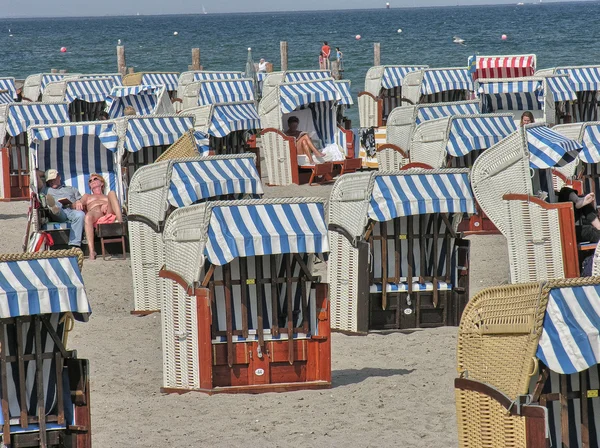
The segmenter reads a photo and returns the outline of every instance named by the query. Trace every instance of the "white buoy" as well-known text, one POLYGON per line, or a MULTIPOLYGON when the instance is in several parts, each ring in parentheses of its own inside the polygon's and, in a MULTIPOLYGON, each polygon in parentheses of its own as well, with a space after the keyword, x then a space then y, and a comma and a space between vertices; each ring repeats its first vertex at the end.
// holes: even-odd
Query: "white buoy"
POLYGON ((172 34, 175 36, 179 35, 178 34, 178 32, 176 31, 172 34))
POLYGON ((248 47, 248 51, 251 51, 251 47, 248 47))
POLYGON ((356 40, 360 40, 361 38, 361 34, 360 36, 359 34, 355 36, 356 40))
POLYGON ((402 33, 402 29, 399 28, 397 31, 397 33, 402 33))

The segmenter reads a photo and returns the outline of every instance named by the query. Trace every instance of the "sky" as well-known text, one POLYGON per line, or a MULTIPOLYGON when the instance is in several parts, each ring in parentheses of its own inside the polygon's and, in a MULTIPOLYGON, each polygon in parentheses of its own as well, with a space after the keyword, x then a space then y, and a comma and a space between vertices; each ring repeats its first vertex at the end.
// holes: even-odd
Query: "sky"
MULTIPOLYGON (((322 10, 383 8, 387 0, 251 0, 92 0, 0 0, 0 17, 53 17, 119 15, 148 14, 190 14, 201 13, 203 4, 208 13, 256 12, 273 11, 322 10)), ((471 5, 509 3, 514 3, 519 0, 389 0, 392 7, 435 6, 452 5, 471 5)), ((533 0, 520 0, 528 2, 533 0)))

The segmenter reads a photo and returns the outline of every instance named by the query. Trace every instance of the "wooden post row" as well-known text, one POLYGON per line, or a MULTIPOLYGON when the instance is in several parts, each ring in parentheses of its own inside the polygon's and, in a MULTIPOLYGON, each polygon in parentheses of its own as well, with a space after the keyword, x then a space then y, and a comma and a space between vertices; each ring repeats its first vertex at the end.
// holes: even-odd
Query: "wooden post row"
POLYGON ((118 45, 117 48, 117 56, 118 72, 123 76, 125 76, 127 72, 127 69, 125 55, 125 49, 123 45, 118 45))

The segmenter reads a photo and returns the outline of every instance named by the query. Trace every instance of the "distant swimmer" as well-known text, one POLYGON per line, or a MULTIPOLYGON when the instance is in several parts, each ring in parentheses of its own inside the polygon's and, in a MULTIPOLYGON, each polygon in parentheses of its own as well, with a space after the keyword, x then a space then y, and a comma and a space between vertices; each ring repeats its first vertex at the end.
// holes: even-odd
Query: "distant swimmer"
POLYGON ((453 39, 453 43, 461 45, 466 46, 465 41, 465 40, 457 36, 454 36, 453 39))

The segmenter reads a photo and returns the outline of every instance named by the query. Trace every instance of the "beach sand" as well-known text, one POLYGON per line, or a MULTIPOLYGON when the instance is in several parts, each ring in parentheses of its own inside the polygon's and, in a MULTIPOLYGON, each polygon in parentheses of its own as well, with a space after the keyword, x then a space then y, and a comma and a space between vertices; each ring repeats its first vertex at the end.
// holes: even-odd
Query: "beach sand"
MULTIPOLYGON (((256 395, 224 395, 209 396, 199 393, 176 395, 161 394, 162 366, 160 313, 138 318, 129 314, 133 303, 131 271, 129 261, 104 261, 84 262, 83 275, 93 311, 89 323, 78 323, 69 339, 69 347, 78 351, 79 357, 90 359, 93 444, 98 447, 148 447, 167 446, 196 447, 214 446, 231 447, 342 446, 365 447, 388 446, 411 447, 456 447, 457 443, 453 382, 456 375, 456 328, 425 329, 406 334, 397 333, 354 337, 337 334, 332 335, 332 389, 256 395)), ((471 236, 471 295, 483 288, 508 282, 508 265, 506 245, 503 236, 471 236)), ((1 253, 20 252, 26 222, 27 204, 23 202, 0 203, 1 253)), ((331 187, 292 187, 266 188, 266 196, 328 196, 331 187)))

